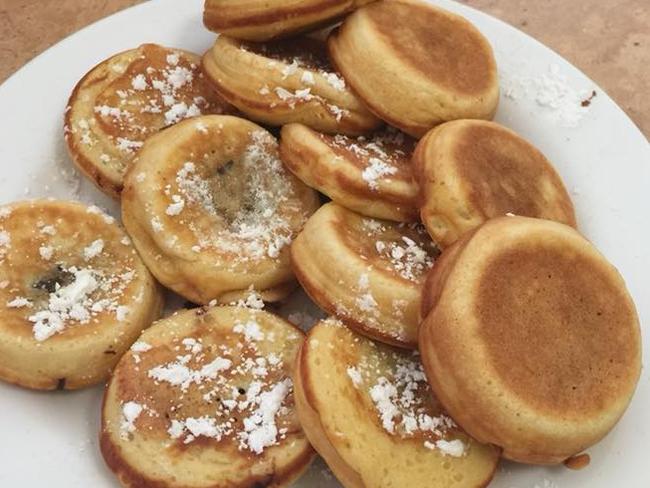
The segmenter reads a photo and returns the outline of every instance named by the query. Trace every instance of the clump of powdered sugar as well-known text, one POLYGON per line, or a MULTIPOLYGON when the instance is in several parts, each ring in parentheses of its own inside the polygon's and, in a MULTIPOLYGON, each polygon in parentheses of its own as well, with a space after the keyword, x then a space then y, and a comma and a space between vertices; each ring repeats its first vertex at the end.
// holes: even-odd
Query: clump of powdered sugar
POLYGON ((363 356, 359 363, 347 367, 347 374, 354 388, 366 392, 372 401, 379 421, 383 429, 390 434, 408 438, 418 434, 424 437, 424 446, 430 449, 439 449, 443 454, 457 457, 464 455, 466 447, 461 439, 449 439, 456 425, 451 418, 443 413, 434 414, 429 403, 430 388, 427 382, 422 365, 416 353, 410 354, 375 350, 376 354, 363 356), (391 367, 380 366, 383 362, 391 367))
POLYGON ((590 112, 590 103, 584 102, 590 99, 590 94, 595 93, 592 88, 579 90, 573 87, 566 75, 562 73, 559 66, 551 63, 546 73, 542 73, 536 76, 530 76, 516 75, 507 70, 502 70, 501 86, 503 94, 506 98, 516 101, 523 99, 531 100, 555 122, 564 127, 577 127, 581 120, 590 112))

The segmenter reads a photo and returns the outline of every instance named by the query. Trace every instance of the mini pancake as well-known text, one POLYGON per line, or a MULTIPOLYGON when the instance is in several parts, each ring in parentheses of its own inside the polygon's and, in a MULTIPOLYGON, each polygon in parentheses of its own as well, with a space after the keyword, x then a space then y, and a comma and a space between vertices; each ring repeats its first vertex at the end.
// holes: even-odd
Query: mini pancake
POLYGON ((616 424, 630 401, 640 374, 641 354, 639 323, 633 302, 619 273, 592 245, 573 228, 556 222, 522 217, 499 217, 491 220, 468 234, 444 252, 428 278, 424 290, 425 319, 420 326, 419 347, 430 384, 447 411, 473 438, 502 447, 505 458, 526 463, 559 463, 596 443, 616 424))
POLYGON ((305 437, 295 412, 291 374, 296 356, 304 336, 301 331, 282 319, 267 312, 239 307, 216 307, 181 311, 157 323, 144 333, 120 361, 107 387, 103 401, 100 446, 105 461, 125 487, 155 486, 160 488, 191 487, 247 488, 261 486, 284 488, 296 480, 309 465, 315 454, 305 437))
POLYGON ((353 93, 340 75, 335 72, 329 63, 324 42, 306 37, 260 44, 247 43, 219 35, 214 45, 203 57, 203 70, 222 97, 255 121, 277 126, 294 122, 301 123, 323 132, 356 135, 367 133, 378 127, 380 122, 353 93))
POLYGON ((415 0, 397 0, 372 3, 352 13, 328 39, 331 59, 347 82, 373 113, 390 124, 418 138, 436 125, 446 121, 464 118, 491 119, 496 110, 499 94, 496 63, 489 43, 473 25, 460 16, 415 0))
POLYGON ((200 57, 184 50, 167 48, 153 44, 145 44, 137 48, 116 55, 102 62, 85 75, 74 89, 66 107, 64 134, 71 157, 80 170, 87 176, 104 192, 117 198, 122 188, 124 174, 130 166, 137 151, 147 137, 166 127, 186 118, 202 114, 221 113, 232 113, 236 110, 224 101, 205 80, 200 70, 200 57))
POLYGON ((403 133, 389 127, 370 136, 361 136, 354 138, 342 135, 332 136, 316 132, 301 124, 287 124, 281 130, 280 154, 285 165, 299 178, 308 185, 321 191, 337 203, 364 215, 390 220, 411 222, 419 220, 417 204, 418 187, 413 177, 410 159, 416 142, 403 133))
POLYGON ((294 272, 301 285, 312 299, 327 312, 336 315, 357 331, 388 344, 409 348, 417 348, 417 331, 419 318, 421 291, 426 272, 433 264, 437 250, 422 227, 416 224, 401 224, 364 217, 331 202, 321 207, 309 220, 290 248, 294 272))
POLYGON ((284 37, 334 22, 341 17, 356 8, 374 0, 252 0, 244 2, 240 0, 205 0, 203 19, 206 28, 235 38, 253 41, 265 41, 276 38, 284 37))
POLYGON ((122 196, 122 215, 125 226, 148 267, 161 283, 194 303, 206 304, 215 299, 225 302, 239 299, 252 286, 266 300, 278 300, 294 289, 288 246, 308 217, 319 205, 317 193, 303 184, 284 168, 278 156, 277 141, 262 128, 246 120, 229 116, 210 115, 184 121, 149 138, 141 149, 137 160, 125 179, 125 186, 122 196))
POLYGON ((491 218, 511 214, 540 218, 557 221, 576 227, 576 221, 573 204, 558 173, 539 150, 512 131, 496 123, 476 120, 459 120, 440 125, 420 140, 413 156, 414 169, 420 188, 420 211, 422 220, 433 239, 442 246, 448 246, 465 233, 491 218))
POLYGON ((345 488, 404 487, 422 487, 427 486, 465 488, 486 486, 494 474, 499 458, 499 449, 478 443, 465 434, 442 409, 428 385, 417 353, 395 349, 358 335, 334 319, 326 319, 310 330, 298 356, 294 378, 296 406, 301 423, 309 440, 345 488))
POLYGON ((0 379, 25 387, 44 390, 81 388, 104 381, 120 357, 145 328, 159 315, 162 305, 160 290, 140 259, 126 234, 111 218, 96 207, 87 207, 78 203, 49 200, 18 202, 0 207, 0 379))

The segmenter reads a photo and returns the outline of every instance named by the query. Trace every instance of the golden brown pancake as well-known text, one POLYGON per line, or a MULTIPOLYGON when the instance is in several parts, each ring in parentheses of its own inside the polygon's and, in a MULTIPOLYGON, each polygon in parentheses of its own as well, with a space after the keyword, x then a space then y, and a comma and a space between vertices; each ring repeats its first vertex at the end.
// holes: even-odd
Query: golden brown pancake
POLYGON ((419 319, 421 291, 426 272, 433 264, 437 249, 420 225, 390 222, 361 216, 334 203, 327 203, 312 216, 291 246, 291 259, 296 277, 310 297, 324 310, 339 317, 358 332, 392 345, 409 348, 417 348, 417 330, 419 319))
POLYGON ((375 2, 361 8, 349 16, 329 38, 329 48, 332 60, 347 82, 373 113, 390 124, 418 138, 436 125, 446 121, 464 118, 491 119, 497 107, 499 91, 495 59, 489 43, 473 25, 459 16, 417 0, 396 0, 375 2))
POLYGON ((304 334, 289 323, 267 312, 239 307, 216 307, 181 311, 157 323, 144 333, 120 361, 106 389, 102 412, 101 451, 107 464, 125 487, 194 488, 246 488, 264 486, 279 488, 289 486, 308 466, 315 455, 300 427, 295 411, 291 375, 293 364, 304 334))
POLYGON ((115 55, 96 66, 76 85, 66 107, 64 134, 71 157, 78 167, 104 192, 117 198, 122 188, 123 178, 137 152, 146 138, 164 128, 186 118, 204 114, 234 113, 235 109, 224 101, 205 80, 200 69, 200 57, 184 50, 167 48, 153 44, 145 44, 137 48, 115 55))
POLYGON ((540 218, 558 221, 576 227, 576 220, 573 205, 560 177, 552 165, 538 149, 511 130, 493 122, 473 120, 459 120, 439 125, 420 140, 413 157, 414 170, 420 187, 420 209, 422 221, 434 240, 447 247, 465 233, 491 218, 511 214, 540 218))
POLYGON ((236 38, 254 41, 264 41, 288 36, 334 22, 339 18, 358 7, 375 0, 250 0, 246 1, 236 0, 206 0, 204 6, 203 20, 206 27, 210 30, 236 38))
POLYGON ((426 317, 419 327, 419 347, 428 378, 436 394, 451 416, 475 439, 502 447, 505 458, 521 462, 545 464, 559 463, 596 443, 614 427, 629 403, 640 374, 641 354, 639 323, 633 302, 619 273, 593 246, 573 228, 556 222, 524 217, 499 217, 491 220, 469 233, 444 252, 425 283, 423 304, 426 317))
POLYGON ((417 353, 394 349, 356 334, 333 318, 320 322, 310 330, 297 358, 295 376, 296 406, 304 431, 314 447, 325 460, 345 488, 402 487, 420 487, 427 486, 463 488, 487 486, 498 464, 499 452, 496 448, 478 443, 465 434, 443 410, 428 385, 417 353))
POLYGON ((381 123, 354 94, 340 75, 334 71, 328 60, 324 42, 306 37, 260 44, 248 43, 219 35, 214 45, 203 57, 203 68, 206 75, 223 98, 235 106, 253 120, 277 126, 294 122, 301 123, 321 132, 357 135, 367 133, 378 127, 381 123))
POLYGON ((339 204, 364 215, 390 220, 412 222, 418 220, 417 196, 418 189, 414 179, 410 160, 416 141, 398 130, 388 127, 369 136, 352 137, 341 135, 332 136, 317 132, 301 124, 288 124, 282 128, 280 146, 281 157, 286 166, 307 185, 317 189, 339 204))
POLYGON ((265 300, 277 300, 287 295, 293 288, 293 275, 290 268, 289 245, 308 217, 319 205, 317 194, 284 169, 278 155, 277 141, 264 129, 246 120, 229 116, 210 115, 184 121, 151 137, 145 142, 133 167, 126 177, 122 200, 122 215, 125 226, 147 266, 162 284, 195 303, 205 304, 216 298, 224 303, 236 300, 251 287, 260 292, 265 300))
POLYGON ((0 207, 0 379, 25 387, 37 389, 77 389, 103 381, 122 355, 145 327, 158 317, 162 304, 161 291, 138 256, 129 238, 113 219, 96 207, 87 207, 78 203, 50 200, 36 200, 16 203, 0 207))

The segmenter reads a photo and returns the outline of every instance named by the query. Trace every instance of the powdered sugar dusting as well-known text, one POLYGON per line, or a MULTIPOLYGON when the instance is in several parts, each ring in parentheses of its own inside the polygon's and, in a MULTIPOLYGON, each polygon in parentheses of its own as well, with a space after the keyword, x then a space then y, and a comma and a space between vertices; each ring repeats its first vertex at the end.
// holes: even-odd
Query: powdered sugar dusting
POLYGON ((390 352, 386 350, 376 350, 377 355, 363 356, 359 363, 348 367, 347 372, 354 387, 367 392, 375 407, 379 421, 383 429, 390 434, 408 438, 418 434, 424 436, 423 447, 440 450, 445 455, 457 457, 464 455, 466 447, 462 440, 450 438, 457 427, 451 418, 443 413, 434 416, 428 402, 431 394, 422 365, 416 353, 410 355, 405 353, 390 352), (391 364, 391 368, 380 367, 373 361, 378 359, 387 364, 391 364))
MULTIPOLYGON (((261 311, 252 309, 246 319, 233 323, 232 333, 236 336, 225 336, 225 341, 211 336, 201 337, 188 336, 175 338, 169 347, 174 353, 174 359, 159 364, 155 363, 146 370, 146 377, 158 384, 164 384, 179 390, 178 405, 174 405, 169 412, 167 431, 170 439, 187 445, 201 437, 222 441, 229 438, 240 450, 258 455, 263 453, 266 448, 277 444, 287 436, 290 412, 287 400, 294 386, 285 371, 285 363, 282 354, 274 352, 262 353, 275 339, 275 331, 264 328, 257 318, 261 311), (188 395, 199 395, 203 402, 200 415, 183 415, 180 409, 188 395)), ((133 362, 141 369, 143 360, 134 353, 148 351, 152 347, 145 343, 136 343, 132 348, 133 362)), ((287 339, 298 339, 290 334, 287 339)))
POLYGON ((199 162, 186 161, 176 174, 177 194, 168 210, 173 214, 191 205, 212 216, 220 225, 209 228, 199 227, 192 221, 186 223, 196 236, 198 250, 210 248, 235 255, 239 261, 267 259, 277 259, 292 240, 296 230, 285 215, 298 213, 303 223, 307 216, 296 203, 294 191, 288 175, 277 155, 277 143, 272 136, 264 131, 251 132, 250 142, 239 160, 229 162, 220 171, 208 173, 208 169, 199 162), (213 195, 220 195, 216 200, 213 195))
POLYGON ((577 90, 569 82, 567 76, 562 73, 559 66, 551 63, 546 73, 542 73, 536 76, 524 76, 511 74, 508 70, 501 70, 502 74, 501 84, 503 93, 505 97, 515 101, 526 99, 532 100, 555 122, 564 127, 570 128, 578 126, 581 121, 590 111, 590 105, 582 102, 589 98, 593 91, 591 87, 587 89, 577 90))

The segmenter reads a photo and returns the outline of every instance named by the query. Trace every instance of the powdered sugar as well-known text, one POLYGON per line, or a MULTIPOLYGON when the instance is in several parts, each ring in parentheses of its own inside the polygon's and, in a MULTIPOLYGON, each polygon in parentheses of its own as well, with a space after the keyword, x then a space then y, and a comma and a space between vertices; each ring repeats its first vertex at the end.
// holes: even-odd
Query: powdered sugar
POLYGON ((72 279, 69 284, 62 286, 57 282, 55 291, 49 294, 48 301, 46 307, 35 311, 28 319, 33 325, 34 338, 38 341, 44 341, 55 334, 63 332, 69 323, 86 324, 90 322, 91 318, 104 311, 114 311, 118 316, 124 313, 120 308, 119 301, 126 286, 133 278, 133 274, 108 275, 90 268, 78 268, 73 266, 69 268, 61 268, 61 272, 67 274, 72 279))
POLYGON ((183 199, 178 195, 172 195, 171 197, 173 203, 169 204, 166 210, 166 214, 172 216, 178 215, 182 212, 185 203, 183 199))
MULTIPOLYGON (((260 454, 269 446, 275 445, 286 436, 288 430, 285 426, 290 412, 286 402, 294 386, 284 370, 285 366, 281 353, 272 352, 261 354, 260 350, 269 348, 262 341, 274 342, 276 332, 263 328, 257 318, 260 311, 250 310, 248 316, 233 325, 234 338, 229 334, 220 339, 188 336, 176 338, 169 347, 176 352, 173 359, 146 369, 146 377, 157 383, 163 383, 180 390, 178 407, 186 396, 199 395, 209 408, 200 415, 183 416, 175 405, 171 410, 167 433, 171 439, 188 445, 200 437, 222 441, 228 437, 240 450, 260 454)), ((137 342, 132 348, 133 361, 139 365, 142 360, 135 353, 150 351, 151 345, 137 342)))
POLYGON ((364 273, 359 276, 358 283, 358 290, 359 294, 354 301, 361 311, 376 314, 378 313, 377 308, 377 303, 372 294, 370 288, 369 277, 367 273, 364 273))
POLYGON ((379 186, 378 181, 386 176, 395 174, 397 172, 397 168, 390 166, 378 158, 371 157, 369 160, 369 165, 362 171, 362 178, 367 182, 370 189, 373 190, 378 190, 379 186))
MULTIPOLYGON (((219 222, 218 226, 200 228, 191 221, 187 225, 196 234, 198 249, 215 248, 221 251, 236 254, 239 260, 257 260, 265 258, 277 259, 291 242, 295 232, 286 217, 286 213, 302 213, 296 201, 293 188, 285 169, 277 156, 277 142, 265 131, 256 131, 251 134, 250 142, 239 159, 228 163, 220 170, 207 176, 207 168, 194 161, 185 162, 177 174, 176 180, 179 197, 185 200, 185 206, 196 205, 219 222), (235 182, 233 178, 244 179, 243 185, 240 181, 235 182), (236 187, 237 193, 230 195, 236 187), (215 194, 219 195, 218 199, 213 198, 215 194)), ((302 215, 303 222, 307 215, 302 215)))
POLYGON ((121 436, 123 439, 127 439, 129 434, 132 433, 136 430, 135 422, 142 412, 144 407, 140 404, 132 401, 122 404, 122 419, 120 427, 121 436))
POLYGON ((233 363, 229 360, 224 358, 218 357, 209 363, 196 370, 186 366, 192 357, 192 353, 183 356, 179 356, 176 361, 155 367, 148 371, 148 376, 160 382, 166 382, 173 386, 178 386, 185 391, 192 383, 201 384, 206 378, 214 379, 222 371, 228 370, 233 363))
POLYGON ((347 367, 347 373, 356 389, 366 390, 375 407, 378 417, 383 429, 390 434, 405 437, 411 437, 418 433, 425 436, 424 446, 430 449, 437 449, 449 456, 462 456, 465 451, 465 446, 461 439, 448 439, 449 434, 456 426, 452 419, 444 414, 432 415, 428 400, 430 393, 422 365, 416 355, 383 351, 377 351, 378 355, 383 355, 383 362, 393 365, 389 368, 383 367, 379 368, 373 361, 378 357, 363 358, 359 364, 347 367))
POLYGON ((535 76, 512 75, 508 70, 501 70, 502 74, 501 84, 504 96, 515 101, 525 98, 533 101, 555 122, 564 127, 577 127, 580 122, 589 112, 590 108, 589 104, 581 103, 592 93, 592 88, 578 90, 569 84, 567 76, 562 73, 558 65, 553 64, 548 67, 548 71, 535 76))
POLYGON ((39 254, 43 260, 48 261, 52 258, 54 250, 53 247, 49 246, 40 246, 39 249, 39 254))
POLYGON ((101 239, 97 239, 88 246, 83 250, 84 258, 85 262, 91 260, 101 254, 103 250, 104 246, 104 241, 101 239))

